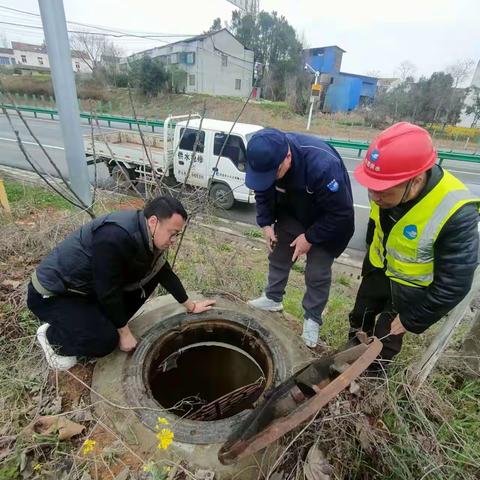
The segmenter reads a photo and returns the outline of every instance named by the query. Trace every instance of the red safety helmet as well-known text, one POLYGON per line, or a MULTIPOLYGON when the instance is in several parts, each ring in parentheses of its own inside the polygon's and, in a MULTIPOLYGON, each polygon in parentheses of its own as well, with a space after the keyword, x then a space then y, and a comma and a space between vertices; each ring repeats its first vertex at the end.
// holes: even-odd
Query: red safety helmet
POLYGON ((402 183, 429 169, 435 164, 437 153, 433 146, 431 137, 425 129, 407 122, 400 122, 386 129, 372 142, 362 163, 356 167, 354 174, 357 181, 366 188, 376 191, 383 191, 402 183))

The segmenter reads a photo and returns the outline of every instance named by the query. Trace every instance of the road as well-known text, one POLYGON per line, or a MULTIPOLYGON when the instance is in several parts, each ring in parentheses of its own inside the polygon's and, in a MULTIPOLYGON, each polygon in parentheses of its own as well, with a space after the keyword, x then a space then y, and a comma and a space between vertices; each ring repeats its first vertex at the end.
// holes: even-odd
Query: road
MULTIPOLYGON (((361 160, 354 151, 345 149, 339 151, 343 158, 351 179, 355 205, 355 233, 348 247, 358 250, 364 250, 365 246, 364 242, 369 210, 367 194, 366 190, 357 183, 353 176, 353 170, 361 160)), ((34 133, 40 140, 62 173, 68 177, 68 173, 64 156, 63 141, 60 126, 58 120, 36 119, 28 116, 28 122, 34 133)), ((15 139, 15 136, 4 115, 0 115, 0 164, 23 169, 31 170, 30 166, 19 149, 15 139)), ((480 195, 480 165, 454 161, 446 161, 443 165, 470 187, 472 191, 480 195)), ((18 117, 11 115, 12 120, 32 158, 47 172, 53 174, 54 170, 31 137, 18 117)), ((255 225, 255 205, 237 204, 231 211, 219 211, 219 215, 231 220, 239 221, 255 225)), ((108 172, 104 164, 99 164, 97 171, 99 185, 108 180, 108 172)), ((85 121, 82 125, 82 131, 85 135, 90 133, 90 127, 85 121)), ((89 172, 92 181, 94 177, 94 168, 90 165, 89 172)), ((106 132, 112 129, 102 126, 102 131, 106 132)), ((119 124, 117 128, 123 128, 119 124)))

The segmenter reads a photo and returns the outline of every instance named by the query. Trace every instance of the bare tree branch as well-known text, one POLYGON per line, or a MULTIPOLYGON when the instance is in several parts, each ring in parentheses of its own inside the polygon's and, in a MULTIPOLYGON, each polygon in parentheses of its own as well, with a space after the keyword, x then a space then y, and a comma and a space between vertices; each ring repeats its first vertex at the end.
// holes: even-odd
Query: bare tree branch
POLYGON ((5 114, 8 121, 16 137, 19 147, 25 158, 37 175, 54 191, 60 196, 68 202, 74 206, 83 210, 89 214, 92 219, 96 217, 95 216, 92 210, 91 206, 86 206, 81 200, 81 203, 77 203, 71 198, 70 198, 64 193, 56 186, 39 170, 30 157, 30 156, 24 146, 18 131, 14 126, 9 113, 6 108, 2 107, 3 113, 5 114))
POLYGON ((128 84, 128 88, 129 100, 131 105, 132 111, 138 130, 141 139, 145 154, 150 165, 151 169, 152 176, 160 190, 162 188, 162 184, 159 180, 157 175, 156 170, 150 155, 149 154, 145 140, 143 132, 140 127, 138 120, 136 111, 132 95, 131 88, 130 84, 128 84))
MULTIPOLYGON (((29 133, 34 140, 40 148, 51 165, 54 169, 58 176, 63 182, 68 191, 73 195, 80 204, 83 204, 83 202, 62 174, 60 170, 40 141, 35 134, 21 112, 18 108, 14 99, 11 94, 7 93, 2 93, 2 95, 6 95, 10 102, 14 107, 17 114, 23 123, 29 133)), ((0 80, 0 86, 4 87, 0 80)))

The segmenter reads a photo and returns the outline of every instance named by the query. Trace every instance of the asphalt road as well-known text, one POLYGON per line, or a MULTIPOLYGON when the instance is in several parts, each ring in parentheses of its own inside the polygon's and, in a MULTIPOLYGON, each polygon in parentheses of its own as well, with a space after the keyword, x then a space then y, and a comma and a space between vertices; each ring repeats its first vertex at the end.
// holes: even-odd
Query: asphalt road
MULTIPOLYGON (((364 250, 364 242, 369 210, 367 194, 366 190, 357 183, 353 176, 353 170, 361 160, 354 151, 345 149, 339 151, 343 158, 351 179, 355 205, 355 233, 350 243, 349 247, 358 250, 364 250)), ((64 156, 63 141, 59 122, 55 120, 39 119, 28 117, 28 122, 34 133, 40 140, 62 173, 68 177, 67 167, 64 156)), ((13 132, 6 118, 2 113, 0 117, 0 164, 23 169, 31 170, 30 166, 19 149, 13 132)), ((480 195, 480 165, 454 161, 446 161, 443 165, 471 188, 471 190, 480 195)), ((43 170, 54 175, 53 168, 31 137, 18 117, 11 115, 12 119, 21 136, 23 142, 31 156, 43 170)), ((255 224, 255 205, 237 204, 231 211, 219 211, 219 216, 232 220, 246 223, 255 224)), ((108 172, 104 164, 99 164, 97 170, 98 181, 100 185, 108 179, 108 172)), ((90 134, 90 127, 86 122, 81 125, 84 134, 90 134)), ((94 177, 94 167, 89 165, 89 172, 92 182, 94 177)), ((102 126, 102 131, 106 132, 112 129, 102 126)), ((118 128, 126 128, 118 124, 118 128)))

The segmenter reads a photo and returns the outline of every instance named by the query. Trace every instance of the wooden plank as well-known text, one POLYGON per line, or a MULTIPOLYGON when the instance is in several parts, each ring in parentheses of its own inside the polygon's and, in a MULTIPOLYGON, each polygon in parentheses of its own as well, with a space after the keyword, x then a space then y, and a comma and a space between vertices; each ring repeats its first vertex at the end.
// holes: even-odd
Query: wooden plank
POLYGON ((8 215, 11 215, 11 210, 6 190, 4 184, 3 179, 0 178, 0 203, 1 205, 8 215))
POLYGON ((449 343, 455 330, 462 320, 473 298, 480 289, 480 266, 478 266, 475 272, 471 288, 467 295, 452 311, 447 314, 445 322, 442 328, 438 333, 421 359, 412 369, 412 380, 419 386, 424 383, 436 365, 439 359, 449 343))

